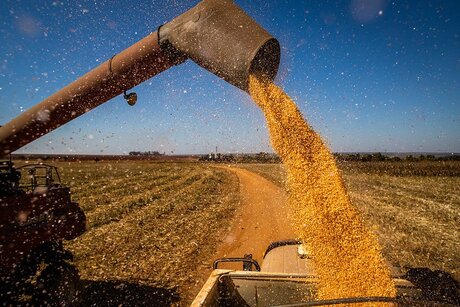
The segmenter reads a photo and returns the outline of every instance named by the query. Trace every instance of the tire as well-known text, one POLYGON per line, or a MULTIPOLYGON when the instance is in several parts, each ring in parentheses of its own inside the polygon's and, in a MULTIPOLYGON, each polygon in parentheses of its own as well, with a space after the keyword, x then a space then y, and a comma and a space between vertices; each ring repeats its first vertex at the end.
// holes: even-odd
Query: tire
POLYGON ((72 306, 77 303, 78 283, 79 279, 77 270, 71 265, 63 261, 62 262, 50 264, 43 270, 37 279, 36 292, 33 298, 34 305, 59 306, 72 306))

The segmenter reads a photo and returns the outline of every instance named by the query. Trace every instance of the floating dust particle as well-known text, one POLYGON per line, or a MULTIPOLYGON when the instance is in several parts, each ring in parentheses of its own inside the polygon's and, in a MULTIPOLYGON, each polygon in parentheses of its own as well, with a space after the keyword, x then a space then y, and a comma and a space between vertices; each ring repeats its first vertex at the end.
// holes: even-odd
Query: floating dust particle
POLYGON ((394 297, 396 292, 389 270, 385 263, 376 237, 362 222, 359 214, 351 203, 332 154, 316 132, 305 121, 295 104, 284 91, 272 83, 262 81, 251 75, 250 80, 250 95, 265 114, 270 134, 271 143, 280 156, 287 170, 287 181, 289 193, 289 201, 296 229, 299 236, 311 252, 315 263, 315 269, 320 278, 318 293, 318 299, 326 299, 379 296, 394 297))

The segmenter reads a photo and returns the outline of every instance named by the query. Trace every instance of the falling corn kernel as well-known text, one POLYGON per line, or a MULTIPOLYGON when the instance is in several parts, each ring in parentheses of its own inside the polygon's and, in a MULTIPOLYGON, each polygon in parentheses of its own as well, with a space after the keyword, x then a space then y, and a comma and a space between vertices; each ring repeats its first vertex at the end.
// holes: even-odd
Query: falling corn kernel
POLYGON ((333 156, 318 134, 309 126, 295 104, 283 90, 272 83, 260 80, 251 75, 249 88, 251 96, 264 113, 268 126, 272 145, 281 158, 287 170, 287 182, 289 194, 289 201, 296 229, 299 236, 311 253, 314 261, 316 271, 319 276, 318 299, 326 299, 379 296, 393 297, 397 294, 387 266, 385 264, 377 238, 364 224, 358 212, 351 203, 333 156))

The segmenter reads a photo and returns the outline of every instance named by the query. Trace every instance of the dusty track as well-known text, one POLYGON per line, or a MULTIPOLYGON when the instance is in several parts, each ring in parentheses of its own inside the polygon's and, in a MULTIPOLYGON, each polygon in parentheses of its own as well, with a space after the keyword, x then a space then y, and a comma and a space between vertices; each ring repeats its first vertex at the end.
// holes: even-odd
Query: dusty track
POLYGON ((288 218, 287 201, 287 195, 283 190, 268 180, 254 173, 243 169, 232 167, 225 168, 236 173, 240 182, 241 204, 227 233, 214 256, 214 259, 224 257, 241 257, 245 254, 251 253, 255 259, 261 263, 263 254, 270 243, 274 241, 295 238, 294 231, 288 218))

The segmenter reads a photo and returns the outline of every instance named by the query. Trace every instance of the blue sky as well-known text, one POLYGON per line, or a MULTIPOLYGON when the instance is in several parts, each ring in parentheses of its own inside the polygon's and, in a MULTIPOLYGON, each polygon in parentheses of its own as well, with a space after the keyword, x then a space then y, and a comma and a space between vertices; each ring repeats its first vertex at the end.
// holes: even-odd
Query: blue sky
MULTIPOLYGON (((325 139, 333 151, 430 152, 460 152, 460 1, 387 1, 383 0, 317 1, 244 1, 235 2, 279 40, 282 47, 280 70, 276 82, 294 99, 309 122, 325 139)), ((217 145, 220 152, 249 152, 272 151, 263 116, 246 93, 219 79, 190 61, 184 64, 174 67, 136 87, 139 102, 133 107, 128 106, 121 96, 114 99, 23 148, 19 152, 56 153, 122 154, 134 150, 152 150, 178 154, 211 152, 217 145)), ((91 69, 155 30, 159 26, 192 7, 197 1, 104 1, 1 1, 0 9, 0 124, 5 123, 91 69)))

